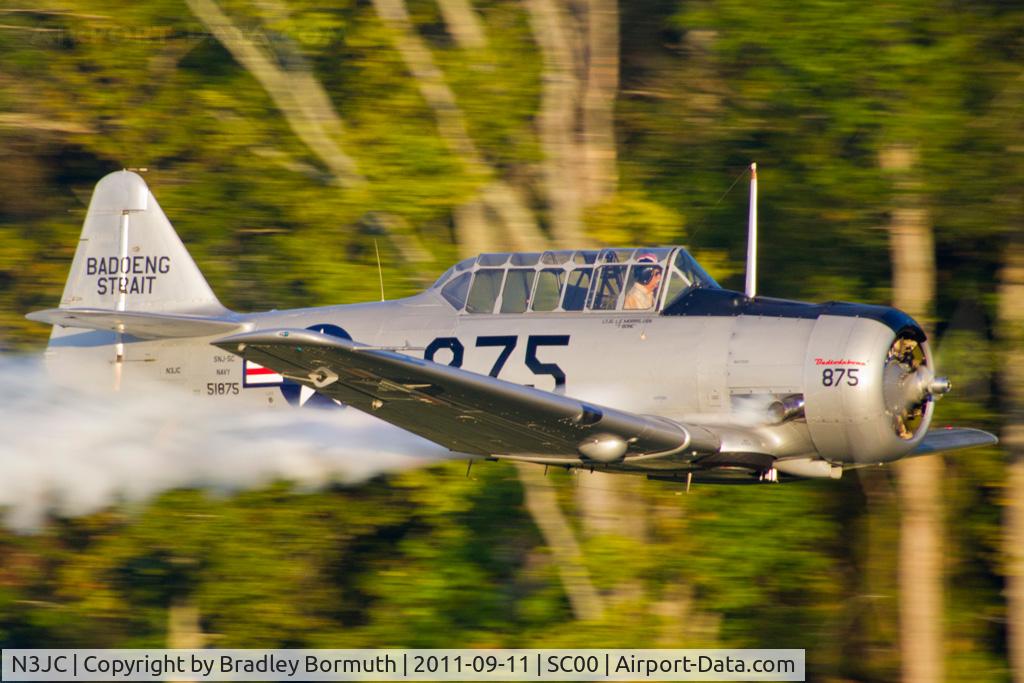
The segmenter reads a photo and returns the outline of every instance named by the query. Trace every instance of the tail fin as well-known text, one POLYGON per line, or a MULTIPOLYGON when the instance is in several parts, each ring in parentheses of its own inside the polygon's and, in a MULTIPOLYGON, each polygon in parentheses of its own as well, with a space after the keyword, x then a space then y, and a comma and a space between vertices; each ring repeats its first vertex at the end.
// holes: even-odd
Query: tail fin
POLYGON ((100 180, 93 193, 77 249, 59 307, 204 315, 220 315, 226 312, 212 291, 141 176, 128 170, 109 174, 100 180))

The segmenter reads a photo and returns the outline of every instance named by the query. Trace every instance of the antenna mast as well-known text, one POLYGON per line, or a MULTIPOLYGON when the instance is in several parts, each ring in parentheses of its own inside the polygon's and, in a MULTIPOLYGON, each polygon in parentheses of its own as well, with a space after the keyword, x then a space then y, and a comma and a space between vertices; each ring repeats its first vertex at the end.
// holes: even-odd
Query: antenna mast
POLYGON ((381 302, 385 301, 384 284, 382 272, 381 262, 379 252, 378 244, 376 238, 374 241, 375 251, 378 269, 379 278, 381 293, 381 302))
POLYGON ((757 168, 756 163, 751 163, 750 196, 748 230, 748 240, 745 293, 748 298, 753 298, 756 294, 757 264, 757 168))

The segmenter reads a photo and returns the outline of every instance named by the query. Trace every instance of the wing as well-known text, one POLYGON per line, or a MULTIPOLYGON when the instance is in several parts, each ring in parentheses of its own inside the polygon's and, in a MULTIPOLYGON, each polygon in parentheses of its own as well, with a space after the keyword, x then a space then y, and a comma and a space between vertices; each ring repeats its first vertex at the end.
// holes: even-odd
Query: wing
POLYGON ((59 326, 119 332, 143 339, 194 337, 221 335, 244 329, 247 323, 232 319, 206 316, 83 308, 59 308, 32 312, 25 316, 31 320, 59 326))
POLYGON ((914 457, 949 451, 996 444, 999 440, 996 436, 982 430, 969 428, 944 428, 929 431, 918 445, 907 457, 914 457))
POLYGON ((694 458, 718 451, 719 437, 705 428, 680 424, 662 418, 629 413, 382 349, 364 346, 348 340, 307 330, 281 329, 239 334, 213 342, 216 346, 270 368, 315 390, 456 451, 478 455, 521 456, 534 462, 563 464, 570 460, 579 463, 581 454, 600 462, 669 456, 694 458))

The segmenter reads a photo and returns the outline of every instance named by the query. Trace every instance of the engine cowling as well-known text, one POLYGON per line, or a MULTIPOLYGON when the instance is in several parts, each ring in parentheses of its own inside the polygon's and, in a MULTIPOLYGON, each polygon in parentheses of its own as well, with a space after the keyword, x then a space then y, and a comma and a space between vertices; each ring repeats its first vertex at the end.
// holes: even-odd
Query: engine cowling
POLYGON ((935 397, 949 389, 948 381, 935 378, 932 358, 923 330, 911 318, 894 309, 887 309, 891 314, 885 316, 863 317, 824 314, 817 319, 808 343, 804 379, 804 412, 812 441, 821 455, 832 462, 880 463, 899 459, 914 449, 923 438, 932 418, 935 397))

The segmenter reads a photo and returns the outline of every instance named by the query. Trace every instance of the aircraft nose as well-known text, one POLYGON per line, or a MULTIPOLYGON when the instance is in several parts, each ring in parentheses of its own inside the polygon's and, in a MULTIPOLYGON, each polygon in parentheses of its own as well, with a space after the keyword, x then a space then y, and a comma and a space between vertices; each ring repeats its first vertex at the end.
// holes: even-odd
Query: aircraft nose
POLYGON ((907 372, 903 365, 891 362, 886 365, 883 382, 887 407, 895 414, 903 413, 933 396, 932 386, 935 382, 934 373, 930 367, 922 365, 912 372, 907 372))
POLYGON ((900 458, 912 449, 927 430, 934 408, 934 399, 947 389, 948 382, 935 376, 931 356, 923 329, 909 315, 894 308, 841 303, 832 303, 816 321, 808 346, 807 371, 805 384, 805 415, 816 449, 834 460, 862 462, 884 462, 900 458))

